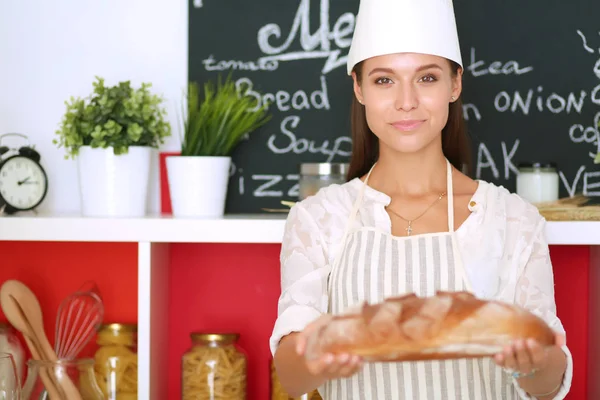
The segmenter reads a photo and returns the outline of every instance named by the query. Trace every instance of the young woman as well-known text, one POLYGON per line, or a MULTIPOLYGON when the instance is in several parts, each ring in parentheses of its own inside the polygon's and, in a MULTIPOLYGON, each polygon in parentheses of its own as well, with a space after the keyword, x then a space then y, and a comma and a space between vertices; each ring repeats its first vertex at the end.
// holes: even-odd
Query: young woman
POLYGON ((347 66, 353 80, 352 130, 353 146, 348 183, 333 185, 300 202, 290 210, 281 251, 282 290, 277 318, 271 339, 271 347, 280 381, 293 397, 318 388, 325 400, 368 399, 563 399, 569 391, 572 377, 572 359, 565 342, 564 329, 556 314, 552 265, 544 236, 545 222, 535 207, 501 187, 482 181, 475 181, 461 172, 470 162, 461 104, 462 68, 452 4, 442 0, 362 0, 347 66), (496 299, 521 305, 543 318, 557 332, 558 344, 546 352, 529 337, 517 341, 492 358, 393 363, 365 363, 351 355, 328 356, 309 362, 302 356, 307 335, 332 316, 361 301, 380 302, 385 298, 413 292, 420 296, 433 295, 436 290, 468 290, 483 298, 496 299))

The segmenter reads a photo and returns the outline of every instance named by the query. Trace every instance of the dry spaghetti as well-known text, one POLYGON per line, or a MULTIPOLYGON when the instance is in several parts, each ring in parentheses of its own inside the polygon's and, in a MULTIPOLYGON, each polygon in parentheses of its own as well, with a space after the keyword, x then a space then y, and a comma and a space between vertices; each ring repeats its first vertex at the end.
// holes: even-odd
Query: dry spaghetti
POLYGON ((182 400, 246 400, 247 363, 246 356, 235 347, 234 343, 238 336, 237 334, 202 334, 196 333, 191 335, 194 346, 182 357, 182 400))

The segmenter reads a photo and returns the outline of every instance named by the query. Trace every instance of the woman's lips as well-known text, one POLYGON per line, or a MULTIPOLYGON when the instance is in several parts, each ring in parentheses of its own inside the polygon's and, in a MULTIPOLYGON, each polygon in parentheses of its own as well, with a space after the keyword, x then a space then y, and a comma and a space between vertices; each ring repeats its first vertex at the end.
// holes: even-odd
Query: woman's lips
POLYGON ((403 120, 401 121, 397 121, 391 124, 393 126, 397 129, 401 131, 411 131, 415 130, 421 126, 424 122, 424 120, 403 120))

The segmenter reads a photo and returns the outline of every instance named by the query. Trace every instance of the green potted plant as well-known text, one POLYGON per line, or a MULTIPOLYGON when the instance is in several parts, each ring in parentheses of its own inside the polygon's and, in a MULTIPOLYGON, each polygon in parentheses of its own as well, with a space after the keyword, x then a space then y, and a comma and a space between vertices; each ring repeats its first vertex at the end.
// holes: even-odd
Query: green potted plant
POLYGON ((267 114, 267 104, 253 111, 256 105, 254 98, 244 97, 239 94, 230 75, 224 80, 219 76, 217 83, 210 81, 204 82, 202 95, 198 83, 189 82, 183 116, 183 122, 180 154, 166 157, 166 164, 173 215, 177 217, 218 217, 224 214, 231 162, 231 153, 245 136, 266 123, 272 117, 267 114))
POLYGON ((136 90, 128 80, 113 86, 106 86, 103 78, 96 77, 91 95, 85 99, 72 97, 65 102, 66 111, 56 133, 59 137, 52 141, 59 147, 65 148, 65 159, 77 159, 82 212, 83 216, 139 217, 146 214, 150 171, 153 153, 171 133, 171 126, 166 120, 166 110, 161 107, 164 99, 150 92, 151 84, 143 83, 136 90))

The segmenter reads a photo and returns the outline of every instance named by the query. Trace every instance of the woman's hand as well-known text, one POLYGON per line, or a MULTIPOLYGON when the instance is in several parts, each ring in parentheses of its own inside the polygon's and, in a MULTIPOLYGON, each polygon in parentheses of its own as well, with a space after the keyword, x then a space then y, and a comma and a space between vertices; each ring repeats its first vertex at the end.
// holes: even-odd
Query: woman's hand
MULTIPOLYGON (((306 366, 310 373, 328 380, 352 376, 362 368, 362 359, 357 356, 349 354, 335 354, 325 353, 320 358, 313 360, 306 360, 306 366)), ((308 325, 303 331, 299 333, 296 339, 296 351, 299 355, 304 356, 307 341, 310 336, 324 325, 332 318, 330 314, 325 314, 320 317, 308 325)))
MULTIPOLYGON (((514 375, 516 378, 530 376, 543 369, 548 365, 548 357, 547 350, 542 347, 539 343, 532 339, 516 340, 510 345, 505 347, 502 352, 495 355, 494 360, 498 366, 518 374, 514 375)), ((565 336, 561 334, 556 334, 556 346, 563 346, 565 343, 565 336)))

